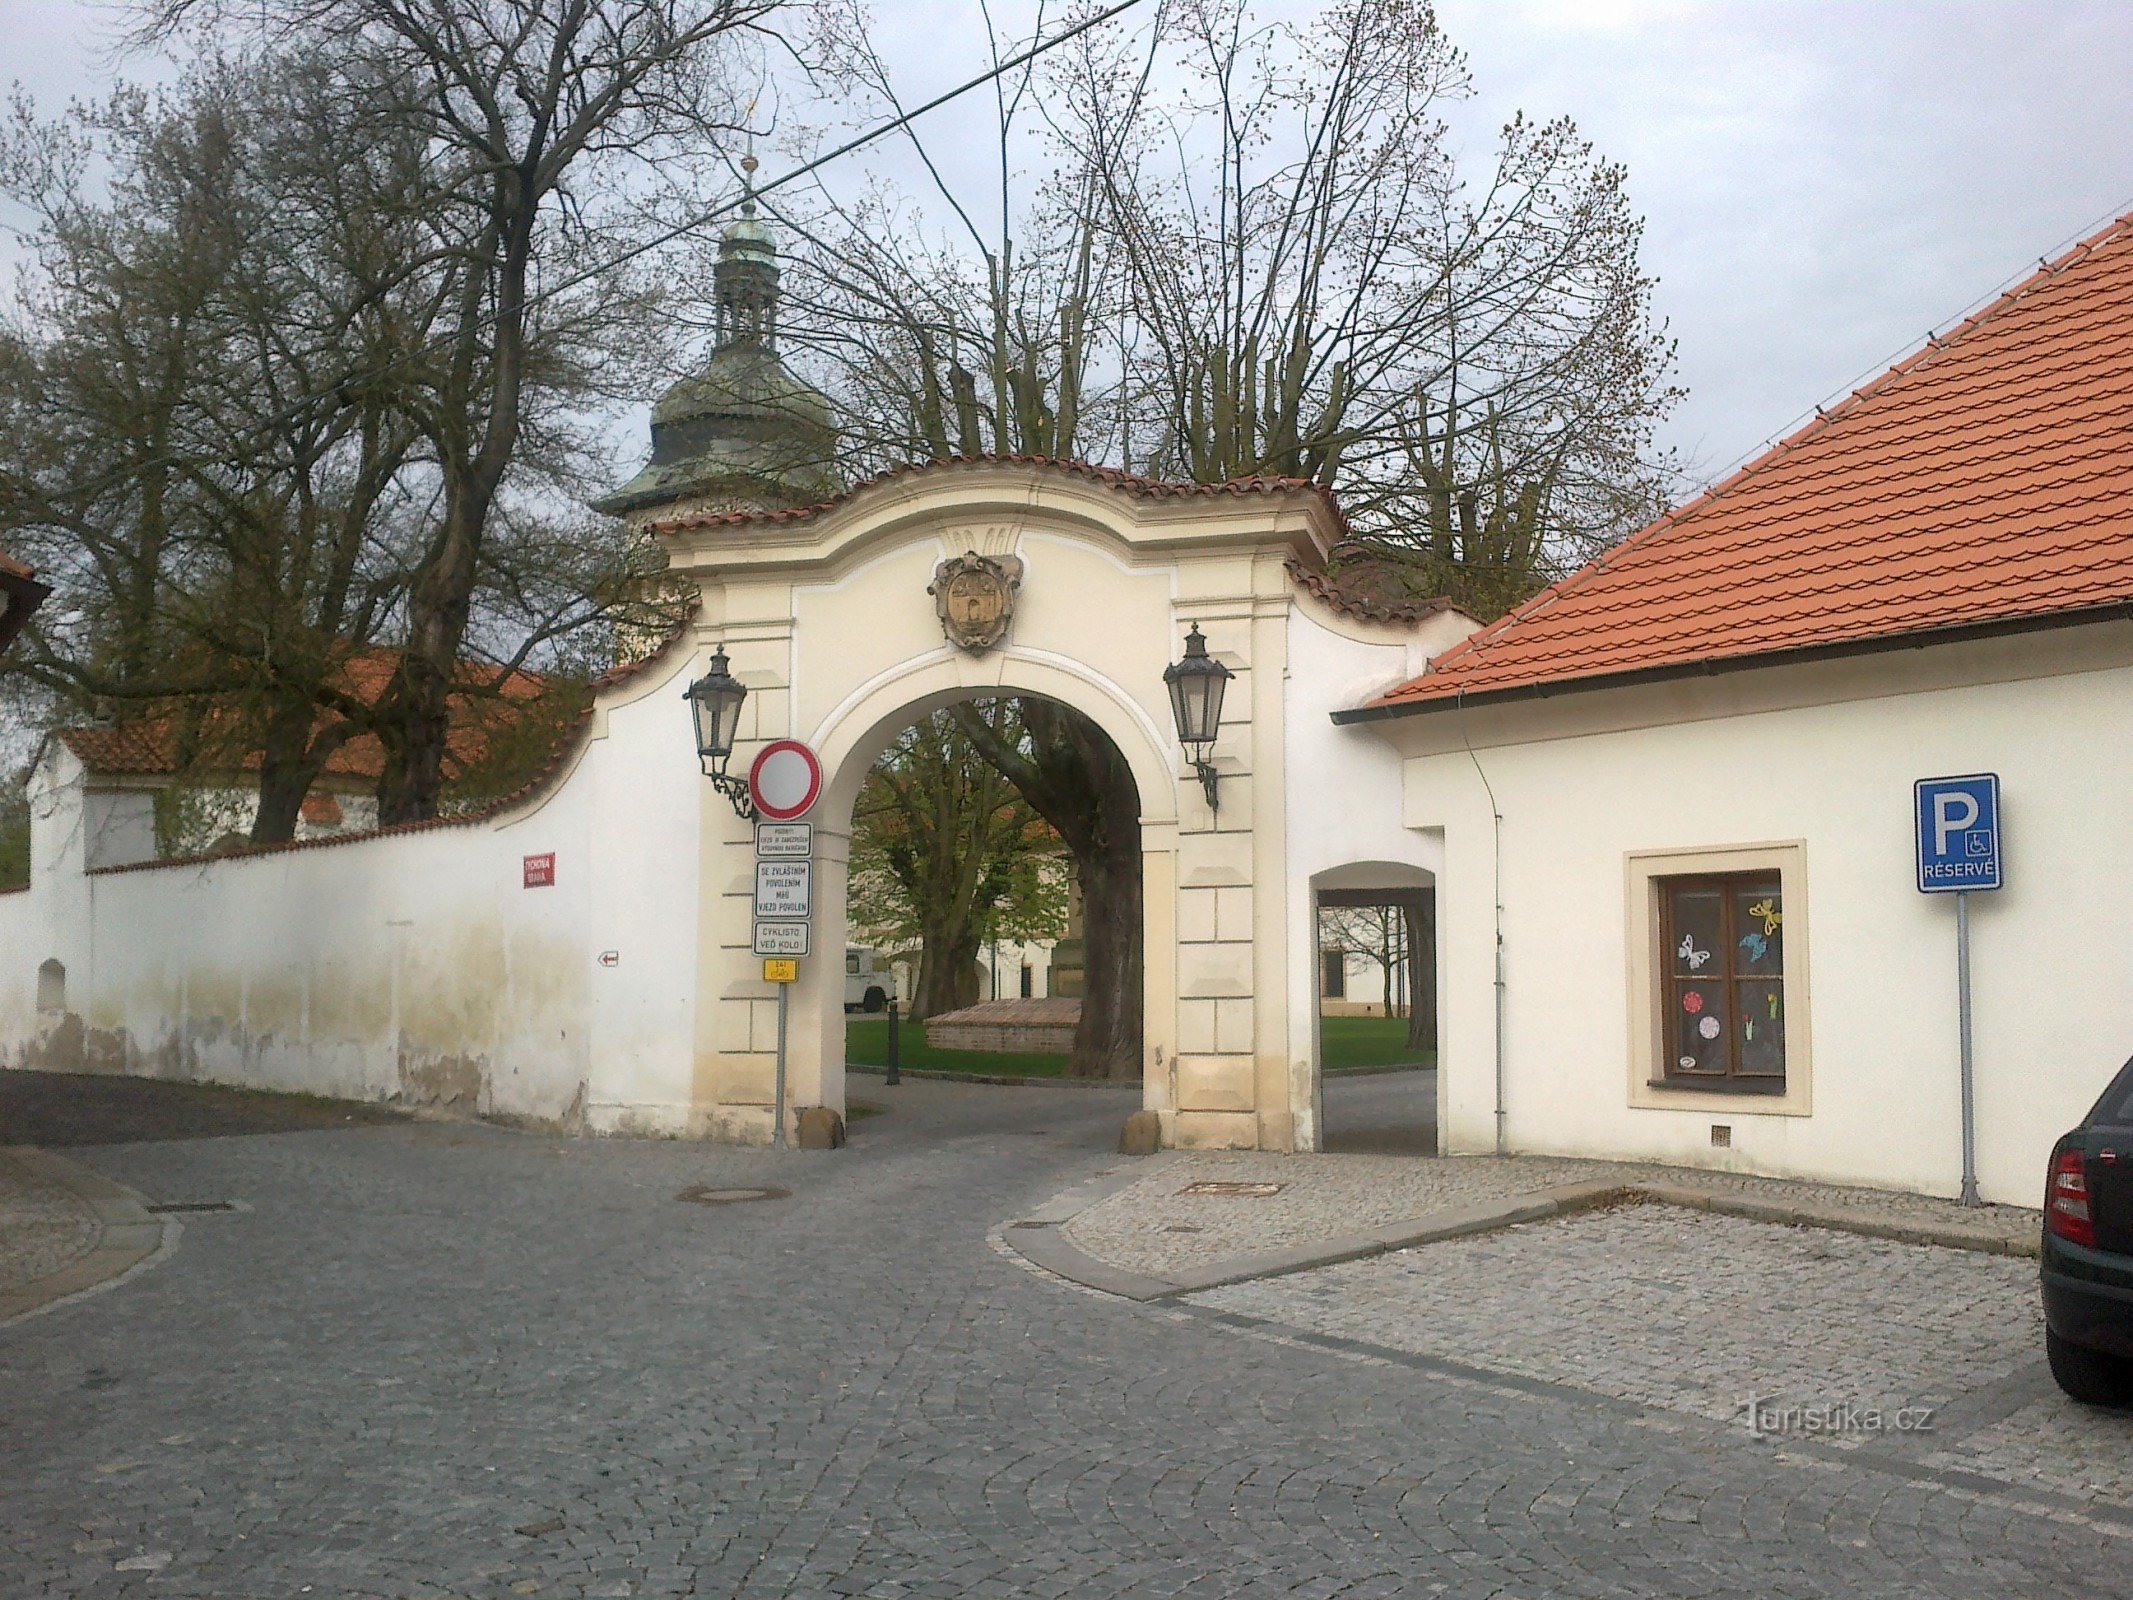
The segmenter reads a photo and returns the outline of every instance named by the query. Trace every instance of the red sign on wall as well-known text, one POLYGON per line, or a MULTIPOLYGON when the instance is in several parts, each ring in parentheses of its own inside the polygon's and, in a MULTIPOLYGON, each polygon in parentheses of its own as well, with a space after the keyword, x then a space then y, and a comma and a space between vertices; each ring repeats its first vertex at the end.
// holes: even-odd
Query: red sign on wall
POLYGON ((529 888, 554 886, 556 857, 552 852, 538 854, 530 854, 523 857, 523 887, 529 888))

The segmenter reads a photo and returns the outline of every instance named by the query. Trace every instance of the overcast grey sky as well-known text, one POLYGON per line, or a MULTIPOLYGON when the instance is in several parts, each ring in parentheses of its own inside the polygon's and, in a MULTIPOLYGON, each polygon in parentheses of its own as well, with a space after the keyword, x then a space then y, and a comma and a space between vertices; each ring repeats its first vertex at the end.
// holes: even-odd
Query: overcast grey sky
MULTIPOLYGON (((1480 155, 1509 114, 1571 115, 1603 154, 1628 165, 1633 200, 1648 220, 1645 261, 1660 280, 1656 303, 1678 340, 1687 398, 1663 436, 1706 473, 1727 466, 1834 393, 1853 385, 2086 228, 2133 206, 2133 3, 2119 0, 1440 0, 1443 27, 1468 52, 1477 96, 1455 116, 1457 135, 1480 155)), ((51 107, 110 81, 108 11, 82 0, 0 0, 1 67, 51 107)), ((975 0, 874 0, 884 48, 908 104, 980 70, 985 56, 975 0)), ((1031 0, 996 0, 1009 30, 1035 12, 1031 0)), ((944 148, 955 149, 953 110, 928 126, 944 148)), ((1266 0, 1267 13, 1310 13, 1308 0, 1266 0)))

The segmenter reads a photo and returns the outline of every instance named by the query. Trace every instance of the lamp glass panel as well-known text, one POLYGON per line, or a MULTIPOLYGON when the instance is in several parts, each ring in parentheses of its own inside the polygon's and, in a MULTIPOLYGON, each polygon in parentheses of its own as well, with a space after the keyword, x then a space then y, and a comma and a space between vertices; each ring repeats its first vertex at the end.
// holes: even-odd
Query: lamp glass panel
POLYGON ((1204 744, 1212 742, 1216 735, 1223 692, 1223 680, 1215 674, 1203 672, 1180 673, 1173 685, 1174 709, 1176 713, 1181 740, 1188 744, 1204 744))

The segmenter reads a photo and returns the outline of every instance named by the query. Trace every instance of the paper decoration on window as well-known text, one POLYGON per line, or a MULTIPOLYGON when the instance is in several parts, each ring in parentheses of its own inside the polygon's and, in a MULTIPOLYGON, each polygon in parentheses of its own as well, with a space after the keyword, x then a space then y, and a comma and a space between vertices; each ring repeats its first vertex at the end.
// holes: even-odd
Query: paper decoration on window
POLYGON ((1698 1023, 1698 1031, 1704 1039, 1716 1039, 1722 1029, 1718 1017, 1706 1015, 1698 1023))
POLYGON ((1700 992, 1692 989, 1684 993, 1682 999, 1682 1007, 1688 1014, 1693 1015, 1700 1013, 1704 1006, 1704 999, 1700 992))
POLYGON ((1780 996, 1774 991, 1767 995, 1769 1018, 1774 1021, 1779 1018, 1780 1008, 1780 996))
POLYGON ((1693 1070, 1697 1064, 1697 1058, 1692 1055, 1681 1055, 1677 1063, 1681 1070, 1693 1070))
POLYGON ((1739 943, 1751 962, 1760 962, 1769 951, 1769 941, 1763 934, 1752 931, 1740 938, 1739 943))
POLYGON ((1677 953, 1688 965, 1692 972, 1700 970, 1701 966, 1711 959, 1711 952, 1697 950, 1694 945, 1693 936, 1685 934, 1677 953))
POLYGON ((1752 1043, 1755 1035, 1755 1026, 1754 1021, 1751 1017, 1744 1022, 1744 1037, 1752 1043))
POLYGON ((1763 934, 1774 937, 1782 921, 1777 898, 1773 896, 1764 899, 1748 907, 1748 915, 1763 919, 1763 934))

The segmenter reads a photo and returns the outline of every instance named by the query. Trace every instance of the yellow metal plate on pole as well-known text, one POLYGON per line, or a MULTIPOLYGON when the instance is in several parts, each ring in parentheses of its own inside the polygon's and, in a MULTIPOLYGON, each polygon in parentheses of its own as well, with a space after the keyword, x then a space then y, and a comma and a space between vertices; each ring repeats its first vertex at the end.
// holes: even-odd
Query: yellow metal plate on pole
POLYGON ((766 958, 763 963, 763 975, 765 981, 777 984, 789 984, 797 981, 798 961, 793 959, 766 958))

